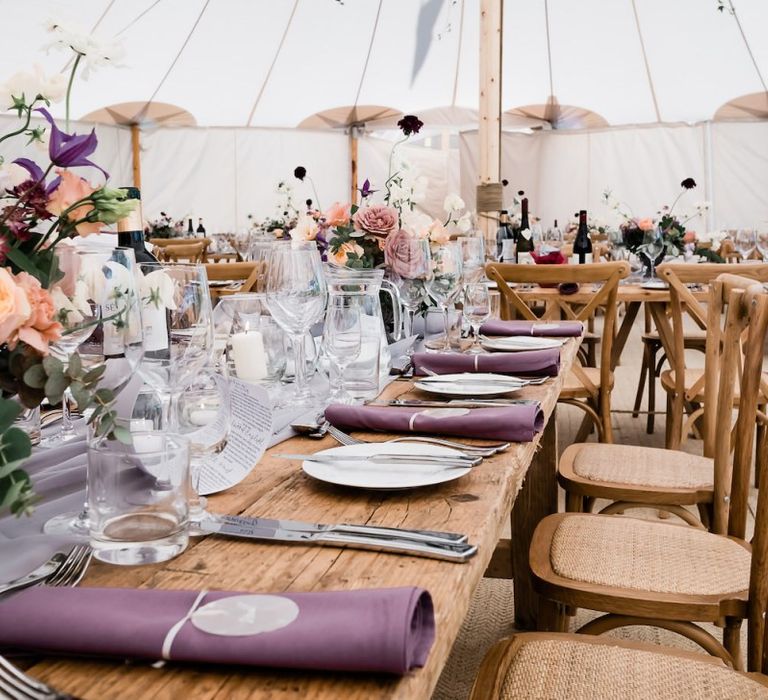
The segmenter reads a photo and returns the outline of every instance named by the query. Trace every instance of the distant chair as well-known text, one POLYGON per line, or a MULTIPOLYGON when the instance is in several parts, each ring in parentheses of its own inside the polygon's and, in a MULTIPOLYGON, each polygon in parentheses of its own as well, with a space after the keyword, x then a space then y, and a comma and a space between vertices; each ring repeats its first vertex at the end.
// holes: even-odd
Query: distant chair
POLYGON ((178 262, 201 263, 204 261, 205 251, 207 247, 206 242, 200 242, 166 246, 159 249, 157 257, 163 261, 168 262, 178 262))
MULTIPOLYGON (((195 238, 153 238, 149 239, 149 243, 155 248, 158 249, 158 253, 163 250, 169 247, 183 246, 193 244, 200 243, 204 243, 203 254, 203 261, 206 260, 207 251, 212 242, 210 239, 202 237, 195 238)), ((157 254, 158 259, 164 259, 161 255, 157 254)))
POLYGON ((205 265, 209 283, 214 282, 228 281, 233 283, 230 287, 210 287, 211 295, 214 300, 220 297, 239 293, 263 291, 263 283, 266 267, 265 263, 249 262, 231 262, 227 263, 209 263, 205 265), (235 286, 238 281, 243 283, 239 286, 235 286))

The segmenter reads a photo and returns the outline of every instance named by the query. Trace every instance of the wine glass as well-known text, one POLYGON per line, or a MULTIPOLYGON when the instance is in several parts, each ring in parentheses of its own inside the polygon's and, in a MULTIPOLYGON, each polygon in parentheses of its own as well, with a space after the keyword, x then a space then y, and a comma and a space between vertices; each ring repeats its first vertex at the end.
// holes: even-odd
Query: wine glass
MULTIPOLYGON (((100 314, 100 305, 93 297, 84 279, 79 275, 80 271, 90 265, 89 258, 93 253, 61 243, 54 251, 54 277, 59 278, 50 286, 50 292, 56 311, 56 319, 63 328, 61 338, 49 345, 49 352, 66 366, 69 358, 77 349, 96 329, 100 314)), ((59 431, 41 439, 40 443, 41 447, 53 447, 77 437, 71 417, 71 392, 68 386, 62 397, 62 419, 59 431)))
POLYGON ((443 314, 444 323, 445 341, 442 349, 450 350, 449 318, 448 311, 449 305, 453 303, 461 290, 462 274, 462 251, 459 243, 452 241, 434 248, 432 252, 432 265, 433 273, 431 278, 427 283, 427 287, 430 294, 443 314))
MULTIPOLYGON (((138 275, 133 249, 119 247, 111 250, 79 249, 77 256, 60 259, 73 266, 75 271, 65 271, 64 279, 73 274, 76 285, 79 280, 81 293, 98 306, 98 314, 94 316, 95 328, 79 343, 78 352, 83 367, 88 371, 104 364, 106 368, 98 383, 98 389, 110 391, 111 397, 105 403, 104 408, 109 409, 116 395, 128 384, 141 360, 144 350, 139 298, 138 275)), ((42 528, 46 534, 87 536, 89 531, 87 491, 85 509, 78 513, 64 513, 49 519, 42 528)), ((95 428, 108 429, 104 410, 100 417, 90 421, 95 428)))
POLYGON ((756 246, 756 238, 755 231, 751 229, 738 229, 734 238, 734 244, 737 251, 741 256, 743 262, 745 262, 756 246))
MULTIPOLYGON (((403 335, 407 338, 413 336, 413 319, 421 304, 427 296, 426 284, 432 274, 431 254, 429 241, 422 238, 410 237, 401 241, 395 256, 387 260, 389 278, 397 286, 404 309, 403 328, 403 335)), ((412 353, 412 347, 407 352, 412 353)))
POLYGON ((463 315, 472 328, 474 341, 467 353, 476 354, 484 352, 480 344, 479 331, 481 325, 490 317, 491 311, 491 301, 487 284, 483 283, 476 283, 467 285, 464 292, 463 315))
POLYGON ((757 229, 755 236, 756 247, 764 261, 768 262, 768 228, 757 229))
POLYGON ((655 280, 655 268, 656 260, 663 251, 665 246, 661 229, 658 227, 646 233, 644 250, 649 260, 649 280, 655 280))
POLYGON ((549 248, 561 249, 564 242, 564 238, 562 230, 556 226, 548 230, 542 242, 549 248))
POLYGON ((326 312, 323 340, 326 353, 329 359, 335 366, 335 376, 339 384, 334 387, 330 398, 331 402, 348 404, 355 403, 355 399, 345 388, 345 370, 360 354, 362 341, 361 318, 359 300, 352 296, 336 296, 330 299, 326 312))
POLYGON ((456 238, 461 245, 463 266, 463 280, 465 287, 470 284, 478 282, 483 279, 485 259, 484 241, 481 236, 463 236, 456 238))
POLYGON ((295 380, 293 384, 293 391, 284 398, 287 406, 311 406, 314 400, 307 381, 305 354, 305 336, 313 324, 321 318, 326 305, 327 289, 323 275, 321 259, 315 243, 302 245, 276 246, 270 255, 267 274, 266 293, 267 306, 276 322, 290 336, 294 357, 295 380))

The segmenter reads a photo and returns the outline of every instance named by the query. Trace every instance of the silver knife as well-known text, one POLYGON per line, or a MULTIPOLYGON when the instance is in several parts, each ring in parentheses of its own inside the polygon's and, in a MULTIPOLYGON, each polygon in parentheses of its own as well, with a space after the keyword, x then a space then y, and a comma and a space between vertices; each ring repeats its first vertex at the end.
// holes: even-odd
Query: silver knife
POLYGON ((312 533, 318 533, 331 532, 400 539, 405 539, 422 542, 433 542, 449 544, 459 544, 467 541, 467 536, 463 534, 448 532, 417 529, 407 529, 382 526, 343 524, 333 524, 311 523, 299 521, 219 514, 211 514, 212 519, 229 524, 247 527, 270 528, 312 533))
POLYGON ((369 401, 365 401, 366 405, 423 408, 469 408, 507 407, 517 405, 523 405, 539 403, 534 400, 479 400, 475 399, 442 401, 433 400, 403 399, 394 399, 396 400, 382 401, 375 400, 369 401))
POLYGON ((199 523, 200 530, 208 533, 259 540, 353 548, 386 552, 392 552, 456 562, 465 562, 477 553, 477 546, 466 543, 436 543, 418 542, 411 540, 358 535, 331 532, 313 533, 269 527, 247 526, 212 520, 204 520, 199 523))
POLYGON ((363 455, 343 455, 292 454, 273 454, 272 457, 283 459, 309 461, 324 464, 331 464, 339 462, 370 462, 376 464, 417 464, 441 466, 448 468, 466 468, 476 466, 482 462, 482 458, 459 453, 446 455, 401 454, 403 453, 389 454, 363 455))

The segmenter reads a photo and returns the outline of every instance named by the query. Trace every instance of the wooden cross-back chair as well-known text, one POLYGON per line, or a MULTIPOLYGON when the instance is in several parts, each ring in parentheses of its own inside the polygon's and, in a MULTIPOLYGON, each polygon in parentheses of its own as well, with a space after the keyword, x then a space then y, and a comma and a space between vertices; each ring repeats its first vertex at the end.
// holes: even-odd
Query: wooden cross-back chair
POLYGON ((622 626, 653 625, 679 633, 736 668, 741 668, 740 626, 748 617, 750 628, 762 631, 750 637, 749 668, 758 671, 764 656, 763 641, 765 607, 768 594, 768 494, 761 490, 755 526, 754 551, 745 538, 752 450, 754 442, 754 406, 759 394, 764 342, 768 328, 768 293, 757 283, 744 291, 742 278, 720 280, 729 298, 723 336, 725 348, 717 385, 724 398, 719 407, 718 421, 727 426, 716 450, 729 451, 732 408, 727 400, 733 396, 741 333, 747 331, 732 463, 725 459, 715 476, 712 531, 619 515, 561 513, 543 518, 534 533, 529 554, 535 589, 540 595, 540 615, 543 630, 565 631, 567 624, 566 606, 584 607, 607 613, 583 626, 579 632, 598 635, 622 626), (714 623, 724 628, 722 644, 693 621, 714 623))
MULTIPOLYGON (((597 428, 599 442, 612 442, 610 399, 613 382, 611 358, 617 311, 617 296, 619 280, 629 276, 629 265, 625 261, 579 265, 520 265, 497 263, 489 263, 486 267, 486 276, 497 283, 501 296, 501 316, 505 319, 510 318, 513 311, 524 319, 533 320, 566 318, 581 321, 586 325, 593 318, 598 309, 603 309, 604 315, 600 346, 600 368, 586 367, 580 362, 575 363, 564 384, 559 400, 564 403, 577 406, 584 411, 597 428), (512 282, 555 286, 566 283, 592 286, 589 299, 577 301, 553 289, 542 316, 537 316, 525 301, 508 282, 512 282)), ((584 422, 576 441, 584 440, 588 433, 589 421, 584 422)))
MULTIPOLYGON (((566 510, 570 512, 589 511, 597 498, 607 499, 612 502, 599 512, 605 514, 621 513, 633 508, 654 508, 675 514, 689 524, 702 528, 713 523, 711 510, 714 497, 715 475, 724 470, 728 475, 731 453, 735 446, 729 431, 733 406, 739 399, 734 378, 739 378, 741 337, 734 333, 733 321, 726 338, 725 322, 728 317, 726 311, 732 289, 745 289, 755 284, 754 280, 732 275, 722 275, 710 285, 706 307, 708 333, 703 376, 705 385, 703 416, 709 441, 702 457, 681 451, 632 445, 571 444, 563 453, 558 464, 558 481, 566 492, 566 510), (732 376, 730 390, 720 392, 720 378, 724 362, 732 376), (700 521, 684 507, 692 505, 699 507, 700 521)), ((681 324, 682 314, 678 298, 672 306, 675 325, 681 324)), ((740 407, 756 415, 757 403, 740 407)), ((740 318, 742 334, 747 331, 746 318, 740 318)))
POLYGON ((211 286, 211 297, 216 298, 233 294, 257 291, 262 291, 266 266, 264 262, 232 262, 230 263, 209 263, 205 265, 208 281, 231 281, 235 283, 242 280, 241 286, 237 287, 233 284, 231 288, 224 289, 211 286))
MULTIPOLYGON (((721 274, 732 274, 762 282, 768 282, 768 265, 760 264, 722 265, 710 263, 698 264, 665 263, 657 268, 658 277, 668 283, 670 290, 669 318, 658 305, 651 305, 651 313, 670 368, 661 373, 661 383, 667 395, 667 416, 665 446, 671 449, 678 449, 685 440, 699 417, 703 412, 702 405, 705 400, 705 374, 703 370, 687 368, 685 358, 687 328, 684 320, 688 318, 707 335, 711 329, 718 333, 719 316, 711 314, 704 303, 698 299, 688 285, 707 285, 721 274), (686 410, 690 416, 685 421, 686 410)), ((712 438, 707 436, 707 420, 703 421, 704 455, 711 455, 712 438)), ((710 352, 714 351, 710 343, 710 352)))
POLYGON ((203 241, 194 243, 182 244, 168 246, 158 249, 158 258, 167 262, 179 262, 202 263, 205 255, 206 245, 203 241))

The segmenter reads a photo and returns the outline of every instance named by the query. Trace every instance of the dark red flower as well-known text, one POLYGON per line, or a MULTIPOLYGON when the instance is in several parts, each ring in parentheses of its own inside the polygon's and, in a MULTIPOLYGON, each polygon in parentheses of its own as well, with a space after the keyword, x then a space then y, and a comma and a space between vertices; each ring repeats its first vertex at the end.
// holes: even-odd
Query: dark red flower
POLYGON ((397 126, 402 130, 405 136, 409 136, 412 134, 418 134, 424 123, 415 115, 406 115, 397 122, 397 126))
POLYGON ((696 183, 694 179, 692 178, 685 178, 681 183, 681 187, 685 188, 686 189, 691 189, 696 187, 696 183))
POLYGON ((509 183, 510 182, 506 179, 502 179, 501 182, 502 186, 506 187, 509 183))
POLYGON ((306 167, 299 166, 294 169, 294 176, 298 179, 302 181, 306 177, 307 173, 306 167))

